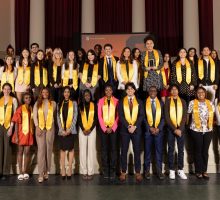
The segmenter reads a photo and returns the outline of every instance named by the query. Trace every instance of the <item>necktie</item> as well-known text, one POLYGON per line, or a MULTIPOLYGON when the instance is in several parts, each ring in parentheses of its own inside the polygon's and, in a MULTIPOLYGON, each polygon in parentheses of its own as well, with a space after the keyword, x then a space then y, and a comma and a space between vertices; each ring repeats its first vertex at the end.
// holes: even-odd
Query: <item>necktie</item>
POLYGON ((130 115, 132 115, 133 104, 132 99, 133 98, 130 98, 129 103, 130 115))
POLYGON ((112 66, 111 59, 112 58, 108 57, 108 65, 111 67, 112 66))
POLYGON ((155 100, 153 99, 151 103, 152 112, 153 118, 153 127, 155 123, 156 112, 155 101, 155 100))

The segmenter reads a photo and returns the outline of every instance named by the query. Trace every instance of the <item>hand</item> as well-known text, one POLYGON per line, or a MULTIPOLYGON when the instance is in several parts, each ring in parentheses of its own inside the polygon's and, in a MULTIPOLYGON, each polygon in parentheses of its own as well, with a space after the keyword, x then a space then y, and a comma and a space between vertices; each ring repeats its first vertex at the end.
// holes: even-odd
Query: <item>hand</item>
POLYGON ((62 132, 62 136, 65 137, 66 135, 66 131, 63 130, 62 132))
POLYGON ((91 86, 91 84, 87 82, 86 84, 85 82, 85 86, 88 88, 92 87, 91 86))
POLYGON ((155 132, 155 128, 154 127, 150 127, 150 131, 154 136, 155 132))
POLYGON ((194 86, 192 85, 190 85, 190 89, 191 91, 194 90, 194 86))
POLYGON ((169 89, 169 85, 165 86, 165 89, 168 90, 169 89))
POLYGON ((73 86, 73 84, 69 85, 70 88, 74 87, 73 86))
POLYGON ((107 128, 106 133, 110 134, 111 132, 112 134, 112 129, 111 128, 107 128))
POLYGON ((70 129, 69 131, 68 129, 66 132, 66 135, 70 135, 71 133, 70 129))
POLYGON ((176 129, 174 132, 177 136, 181 137, 182 135, 182 133, 180 129, 176 129))
POLYGON ((124 85, 126 85, 126 82, 124 81, 121 83, 124 85))
POLYGON ((203 87, 203 85, 201 84, 199 84, 199 87, 203 87))
POLYGON ((35 92, 35 88, 33 88, 32 90, 33 94, 35 92))
POLYGON ((58 84, 56 82, 54 85, 55 88, 58 88, 58 84))
POLYGON ((158 67, 154 66, 150 68, 153 70, 157 70, 157 68, 158 67))
POLYGON ((18 136, 16 133, 15 139, 15 143, 18 144, 19 143, 18 136))
POLYGON ((40 137, 42 135, 43 131, 38 127, 36 127, 36 135, 40 137))
POLYGON ((128 130, 129 132, 129 133, 133 134, 135 132, 136 128, 136 126, 131 126, 133 125, 129 126, 128 130))
POLYGON ((7 134, 9 138, 12 134, 13 128, 13 127, 10 127, 8 130, 7 134))
POLYGON ((157 128, 155 128, 155 135, 157 135, 158 134, 160 130, 157 128))
POLYGON ((213 89, 216 90, 218 89, 218 86, 217 85, 213 85, 213 89))

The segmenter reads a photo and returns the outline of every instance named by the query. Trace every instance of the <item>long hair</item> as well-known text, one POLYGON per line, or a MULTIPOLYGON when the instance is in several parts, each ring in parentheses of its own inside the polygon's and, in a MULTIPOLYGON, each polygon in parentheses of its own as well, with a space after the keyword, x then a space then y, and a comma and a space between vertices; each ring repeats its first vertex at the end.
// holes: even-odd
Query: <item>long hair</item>
POLYGON ((196 48, 192 47, 188 49, 187 55, 187 59, 189 59, 189 52, 192 50, 196 51, 195 52, 195 54, 193 58, 195 63, 196 61, 197 63, 198 57, 196 48))
POLYGON ((36 57, 36 61, 34 62, 34 66, 38 66, 38 61, 40 66, 41 67, 45 67, 46 69, 45 60, 45 55, 44 51, 40 49, 41 50, 38 50, 36 55, 40 52, 44 53, 43 54, 43 59, 42 60, 38 60, 37 55, 36 57))
POLYGON ((59 100, 58 107, 58 113, 60 113, 61 105, 62 107, 62 102, 63 102, 65 98, 64 97, 64 92, 67 88, 69 90, 70 94, 70 95, 69 99, 72 100, 71 95, 71 90, 69 86, 64 86, 66 87, 62 88, 62 94, 59 100))
MULTIPOLYGON (((6 55, 5 59, 5 63, 4 67, 3 72, 7 72, 6 71, 8 67, 7 63, 6 62, 7 58, 10 58, 8 57, 12 58, 13 61, 13 57, 10 55, 6 55)), ((12 68, 11 72, 15 71, 14 70, 14 60, 12 63, 12 68)))
POLYGON ((45 87, 43 87, 40 91, 37 101, 37 108, 40 108, 42 106, 43 100, 42 92, 43 90, 47 90, 49 95, 48 98, 49 103, 53 102, 52 101, 52 96, 50 92, 49 88, 45 87))
POLYGON ((178 51, 177 57, 176 58, 174 62, 178 62, 180 59, 179 53, 181 50, 185 50, 187 56, 187 50, 184 48, 180 48, 178 51))
POLYGON ((73 50, 71 50, 67 53, 66 57, 65 68, 66 70, 69 69, 69 61, 70 63, 69 57, 69 53, 72 52, 74 53, 73 67, 73 69, 77 69, 78 65, 77 61, 76 54, 73 50))
POLYGON ((137 59, 137 61, 141 63, 142 61, 142 57, 141 52, 139 48, 133 48, 132 51, 132 56, 134 60, 135 58, 135 53, 137 50, 141 53, 140 54, 137 59))
POLYGON ((131 51, 132 50, 128 47, 124 47, 126 48, 123 48, 120 58, 120 63, 123 64, 124 64, 126 60, 125 59, 124 52, 128 49, 130 52, 130 56, 128 58, 130 63, 132 64, 133 62, 133 57, 131 51))
POLYGON ((90 90, 86 89, 85 89, 82 94, 80 100, 79 107, 82 112, 83 110, 86 102, 85 99, 85 93, 89 93, 90 95, 90 101, 92 101, 92 95, 90 90))
POLYGON ((1 94, 0 92, 0 97, 1 99, 4 95, 3 90, 5 86, 11 87, 10 88, 11 90, 10 95, 11 97, 15 97, 12 91, 12 87, 11 84, 6 82, 6 83, 3 84, 1 94))
MULTIPOLYGON (((219 58, 217 50, 213 49, 214 50, 211 50, 212 53, 214 51, 216 53, 216 57, 215 60, 217 60, 218 62, 219 58)), ((213 59, 213 60, 214 60, 215 59, 213 59)))
POLYGON ((23 53, 24 50, 28 51, 29 55, 27 59, 28 59, 28 66, 30 66, 30 61, 31 59, 30 52, 27 48, 23 48, 20 55, 19 62, 19 66, 23 66, 23 62, 22 64, 24 58, 22 53, 23 53))
POLYGON ((76 57, 77 62, 78 64, 80 60, 78 55, 78 51, 80 51, 82 54, 82 61, 85 61, 86 59, 86 51, 82 48, 81 48, 77 50, 76 57))
POLYGON ((172 63, 171 65, 171 58, 170 54, 166 52, 165 54, 164 52, 163 60, 164 62, 164 58, 167 53, 169 56, 169 58, 168 65, 171 70, 172 63))
POLYGON ((97 64, 98 60, 97 62, 97 56, 94 50, 92 49, 91 49, 87 51, 86 58, 86 63, 89 64, 88 54, 91 53, 94 57, 93 63, 96 64, 97 64))
POLYGON ((55 54, 60 54, 60 59, 62 64, 63 58, 63 53, 61 49, 59 48, 55 48, 53 52, 52 59, 52 60, 55 64, 56 60, 56 58, 55 54))

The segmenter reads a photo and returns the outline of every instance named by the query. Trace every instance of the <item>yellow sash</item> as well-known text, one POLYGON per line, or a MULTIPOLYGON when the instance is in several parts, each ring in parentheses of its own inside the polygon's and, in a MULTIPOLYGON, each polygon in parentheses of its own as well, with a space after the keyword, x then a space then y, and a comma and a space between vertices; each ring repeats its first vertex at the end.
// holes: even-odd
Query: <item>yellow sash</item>
MULTIPOLYGON (((98 67, 99 69, 98 63, 96 64, 94 64, 92 76, 92 79, 91 84, 93 87, 97 84, 98 80, 98 67)), ((87 81, 88 75, 88 70, 89 64, 85 63, 83 67, 82 82, 84 85, 87 81)))
POLYGON ((2 90, 2 86, 5 84, 3 83, 10 83, 12 87, 12 92, 14 92, 14 72, 12 72, 6 71, 8 72, 3 72, 1 82, 1 88, 2 90))
POLYGON ((121 71, 123 80, 127 83, 127 82, 131 82, 133 77, 134 72, 133 65, 133 63, 132 65, 129 61, 128 63, 129 67, 129 78, 128 76, 126 68, 126 64, 120 64, 121 66, 121 71))
POLYGON ((90 130, 93 124, 94 118, 94 114, 95 110, 94 107, 94 103, 90 102, 90 106, 88 115, 88 119, 87 117, 86 110, 84 106, 84 111, 81 111, 81 115, 82 121, 83 126, 86 131, 90 130))
MULTIPOLYGON (((189 84, 191 83, 191 67, 189 62, 186 58, 185 60, 186 70, 186 83, 189 84)), ((182 76, 181 63, 179 60, 176 64, 176 70, 177 80, 180 85, 182 82, 182 76)))
MULTIPOLYGON (((73 69, 72 72, 73 87, 76 91, 78 87, 78 73, 77 69, 73 69)), ((63 87, 68 86, 69 80, 69 73, 70 75, 69 69, 65 69, 64 72, 63 83, 63 87)))
MULTIPOLYGON (((197 129, 200 129, 201 127, 200 115, 199 110, 199 102, 196 98, 194 101, 193 111, 195 123, 197 129)), ((210 130, 213 126, 213 123, 214 113, 213 109, 209 100, 206 99, 205 102, 208 109, 209 116, 208 119, 208 127, 210 130)))
POLYGON ((13 98, 11 97, 9 97, 9 100, 6 107, 6 111, 4 108, 5 104, 4 103, 4 98, 3 96, 0 100, 0 124, 1 126, 5 125, 4 126, 7 130, 10 126, 11 119, 12 113, 13 102, 13 98))
MULTIPOLYGON (((165 86, 167 86, 167 81, 166 76, 165 69, 164 66, 161 70, 161 73, 164 87, 165 86)), ((168 66, 168 79, 170 75, 170 69, 168 66)))
POLYGON ((29 120, 29 114, 27 109, 25 105, 22 105, 22 132, 25 136, 26 135, 30 132, 31 133, 33 133, 33 116, 32 107, 31 110, 31 117, 29 120))
POLYGON ((44 114, 44 103, 42 103, 42 106, 38 108, 38 116, 39 128, 42 130, 47 129, 45 130, 50 130, 52 128, 53 118, 53 106, 52 102, 48 102, 48 109, 47 118, 45 121, 44 114))
POLYGON ((18 77, 17 75, 18 83, 21 85, 24 83, 27 87, 30 83, 30 74, 31 68, 29 66, 24 70, 23 66, 19 66, 18 69, 18 77))
POLYGON ((54 62, 53 67, 53 77, 55 83, 57 79, 57 66, 54 62))
POLYGON ((178 96, 177 101, 177 110, 176 112, 176 108, 173 97, 170 97, 170 118, 173 124, 176 128, 180 126, 182 119, 183 111, 183 107, 181 99, 178 96))
MULTIPOLYGON (((200 80, 202 80, 204 77, 204 66, 203 59, 200 58, 198 61, 198 75, 200 80)), ((215 80, 215 63, 213 59, 209 56, 210 66, 211 66, 210 73, 210 79, 213 83, 215 80)))
POLYGON ((129 101, 127 96, 126 96, 123 101, 123 105, 125 118, 129 124, 130 125, 134 125, 136 123, 138 115, 138 111, 139 105, 136 98, 135 96, 133 100, 133 105, 132 116, 130 113, 129 101))
MULTIPOLYGON (((104 56, 104 60, 103 71, 103 79, 106 83, 108 80, 108 71, 107 62, 107 58, 108 57, 104 56)), ((115 56, 111 56, 112 63, 113 67, 114 80, 117 80, 116 73, 116 61, 114 57, 115 56)))
MULTIPOLYGON (((153 52, 156 63, 156 67, 160 66, 159 65, 159 54, 157 50, 153 49, 153 52)), ((149 57, 148 52, 147 50, 146 53, 144 63, 145 67, 147 68, 149 64, 148 61, 149 57)), ((148 75, 148 71, 145 71, 144 76, 146 79, 148 75)), ((157 70, 158 75, 160 72, 160 70, 157 70)))
POLYGON ((102 110, 102 114, 105 126, 111 128, 112 128, 113 124, 114 126, 115 118, 115 107, 114 102, 112 98, 110 100, 110 105, 108 105, 108 101, 107 98, 105 98, 104 103, 102 110))
MULTIPOLYGON (((74 110, 73 101, 69 100, 68 105, 68 111, 66 125, 66 129, 70 129, 71 127, 72 122, 73 118, 74 110)), ((63 110, 63 106, 64 102, 63 102, 61 107, 60 110, 60 116, 62 128, 64 128, 63 116, 62 112, 63 110)))
MULTIPOLYGON (((39 66, 35 66, 34 71, 34 81, 36 86, 38 87, 40 84, 40 66, 38 65, 39 66)), ((48 83, 48 81, 47 68, 46 70, 43 66, 43 85, 46 87, 48 83)))
MULTIPOLYGON (((151 99, 152 98, 148 97, 146 103, 146 113, 148 124, 151 126, 153 126, 153 117, 151 103, 151 99)), ((160 102, 157 97, 156 99, 155 97, 156 109, 155 125, 155 128, 157 128, 160 123, 161 117, 161 107, 160 102)))

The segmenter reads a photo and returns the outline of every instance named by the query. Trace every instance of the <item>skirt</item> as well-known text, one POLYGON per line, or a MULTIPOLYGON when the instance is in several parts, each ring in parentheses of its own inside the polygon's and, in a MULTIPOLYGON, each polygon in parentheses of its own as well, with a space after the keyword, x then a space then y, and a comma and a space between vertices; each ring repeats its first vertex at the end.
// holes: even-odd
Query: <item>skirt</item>
POLYGON ((64 137, 63 136, 59 136, 58 138, 59 144, 59 149, 65 151, 70 151, 74 149, 74 135, 72 134, 69 135, 64 137))

